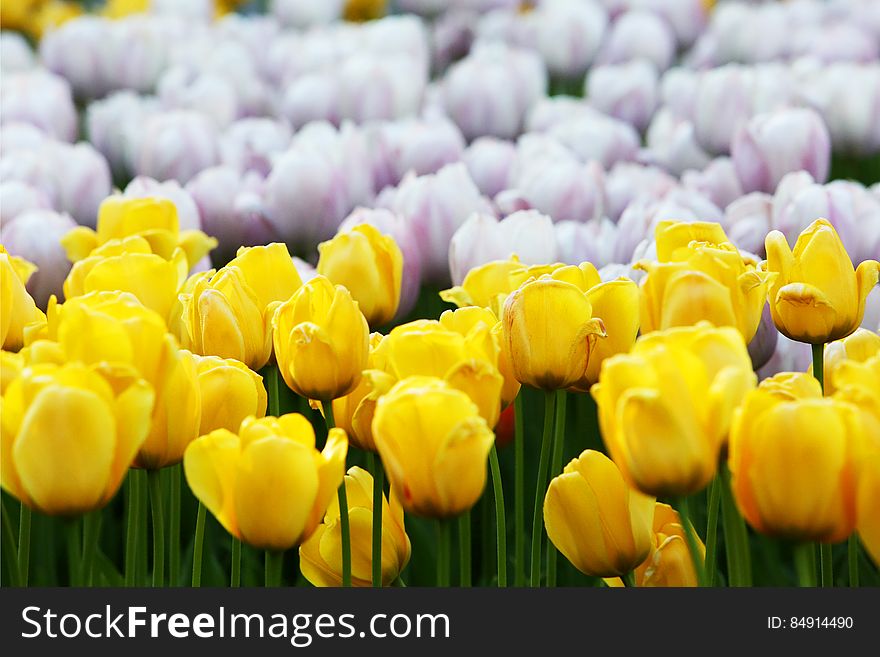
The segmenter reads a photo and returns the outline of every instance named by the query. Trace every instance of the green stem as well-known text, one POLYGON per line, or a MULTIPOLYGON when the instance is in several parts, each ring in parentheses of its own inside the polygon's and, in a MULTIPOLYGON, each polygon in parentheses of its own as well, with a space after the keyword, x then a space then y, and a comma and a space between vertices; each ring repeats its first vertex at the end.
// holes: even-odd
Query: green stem
MULTIPOLYGON (((338 500, 340 512, 340 523, 342 547, 342 587, 351 587, 351 550, 350 529, 346 487, 344 478, 338 489, 338 500)), ((335 421, 332 403, 332 399, 327 401, 322 401, 326 425, 328 432, 335 427, 335 421)))
POLYGON ((180 569, 180 538, 181 504, 181 465, 177 464, 169 469, 170 479, 169 522, 169 586, 177 586, 180 569))
POLYGON ((794 548, 794 554, 795 566, 798 578, 799 586, 810 588, 816 586, 816 572, 815 545, 810 542, 797 544, 794 548))
POLYGON ((196 588, 201 586, 202 565, 206 514, 206 509, 203 503, 199 502, 197 514, 193 554, 192 583, 192 587, 196 588))
POLYGON ((530 583, 532 587, 539 587, 541 576, 541 547, 543 528, 543 501, 546 489, 546 482, 549 465, 550 450, 552 443, 552 435, 555 401, 555 391, 546 391, 542 443, 537 477, 531 541, 531 574, 530 583))
POLYGON ((125 587, 135 587, 137 567, 138 529, 140 522, 140 515, 139 502, 140 498, 139 487, 140 480, 136 470, 131 469, 128 474, 127 489, 127 503, 125 563, 125 587))
POLYGON ((382 533, 383 511, 384 479, 384 471, 381 458, 371 452, 367 453, 368 461, 368 466, 372 471, 373 475, 372 512, 373 517, 371 562, 372 572, 372 587, 382 587, 382 533))
POLYGON ((95 510, 85 515, 83 519, 83 550, 81 568, 82 583, 86 586, 92 586, 94 581, 94 569, 95 557, 98 547, 102 518, 100 510, 95 510))
MULTIPOLYGON (((564 453, 566 409, 567 394, 566 390, 557 390, 556 395, 555 424, 553 449, 549 477, 550 481, 561 472, 564 453)), ((556 587, 557 556, 558 552, 547 536, 546 544, 547 556, 547 587, 556 587)))
POLYGON ((637 587, 634 570, 624 574, 621 578, 625 586, 629 588, 633 588, 637 587))
POLYGON ((471 586, 471 516, 470 509, 461 514, 458 519, 460 560, 459 563, 460 586, 466 588, 471 586))
POLYGON ((451 554, 450 545, 450 522, 444 519, 439 519, 436 521, 437 533, 437 587, 448 587, 450 582, 450 566, 451 554))
POLYGON ((270 365, 268 373, 268 402, 267 415, 277 417, 280 412, 279 379, 279 371, 277 365, 270 365))
POLYGON ((490 451, 489 459, 493 485, 495 504, 497 539, 498 587, 507 587, 507 539, 506 520, 503 489, 503 485, 498 457, 494 443, 490 451))
POLYGON ((164 553, 165 549, 164 532, 164 516, 160 470, 149 470, 147 475, 150 494, 150 502, 153 532, 153 576, 152 583, 153 587, 164 587, 164 553))
POLYGON ((237 588, 240 586, 241 578, 241 553, 242 545, 240 540, 232 536, 231 563, 231 571, 230 584, 231 588, 237 588))
POLYGON ((714 586, 717 567, 717 531, 721 492, 721 484, 717 475, 710 485, 708 497, 708 516, 706 538, 706 585, 710 587, 714 586))
POLYGON ((21 503, 20 512, 20 523, 19 528, 17 562, 20 585, 25 587, 28 585, 29 571, 31 528, 32 513, 29 507, 21 503))
POLYGON ((859 554, 859 541, 858 536, 855 532, 848 538, 848 561, 849 587, 859 587, 859 568, 858 564, 859 554))
POLYGON ((281 586, 283 570, 284 551, 279 551, 265 550, 265 587, 269 588, 281 586))
POLYGON ((832 546, 829 544, 823 543, 819 545, 821 561, 821 580, 823 588, 829 588, 834 587, 832 546))
POLYGON ((824 343, 820 343, 818 344, 812 344, 812 363, 813 375, 818 381, 824 393, 824 343))
POLYGON ((20 578, 18 570, 18 560, 16 552, 16 541, 12 524, 5 500, 2 500, 2 508, 0 508, 0 516, 2 516, 2 551, 3 559, 6 563, 9 582, 4 584, 12 586, 20 586, 20 578))
POLYGON ((722 519, 728 559, 728 577, 729 585, 735 587, 750 587, 752 582, 751 561, 747 530, 743 519, 739 512, 731 490, 729 469, 724 463, 719 469, 721 488, 722 519))
POLYGON ((69 586, 74 587, 81 586, 80 570, 82 557, 82 536, 81 536, 79 519, 70 519, 66 521, 67 527, 67 553, 69 580, 69 586))
POLYGON ((514 583, 518 588, 525 585, 525 552, 524 475, 525 447, 524 440, 523 411, 523 394, 521 389, 514 401, 514 449, 515 453, 514 488, 514 522, 515 526, 514 547, 514 583))
POLYGON ((699 587, 705 586, 706 578, 704 561, 700 553, 695 529, 690 519, 689 508, 687 497, 681 497, 673 502, 673 507, 678 511, 684 532, 686 541, 693 563, 699 587))
POLYGON ((138 469, 133 472, 138 480, 138 505, 136 581, 142 583, 147 581, 148 567, 148 527, 149 489, 146 470, 138 469))

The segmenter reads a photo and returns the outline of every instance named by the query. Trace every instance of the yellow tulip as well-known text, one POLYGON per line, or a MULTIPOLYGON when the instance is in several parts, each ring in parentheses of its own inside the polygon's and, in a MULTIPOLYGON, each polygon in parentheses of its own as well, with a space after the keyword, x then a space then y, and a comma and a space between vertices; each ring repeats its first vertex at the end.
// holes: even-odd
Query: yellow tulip
POLYGON ((99 209, 97 221, 97 230, 81 226, 70 231, 63 237, 61 242, 70 260, 75 263, 88 257, 94 250, 112 240, 123 240, 128 237, 141 237, 149 243, 150 252, 167 260, 172 260, 176 249, 180 248, 185 255, 187 272, 217 245, 217 240, 197 230, 180 230, 176 206, 165 198, 127 198, 117 195, 104 200, 99 209))
POLYGON ((238 431, 242 421, 249 416, 260 418, 265 416, 267 405, 267 393, 261 376, 234 359, 224 359, 214 356, 200 356, 185 352, 193 361, 196 367, 201 403, 201 414, 199 435, 204 435, 221 428, 234 432, 238 431))
POLYGON ((2 349, 10 351, 18 351, 24 344, 25 329, 28 325, 45 321, 45 316, 38 308, 25 286, 30 275, 37 270, 35 266, 25 260, 11 255, 0 244, 0 309, 0 338, 2 338, 2 349))
MULTIPOLYGON (((378 399, 392 387, 395 381, 393 377, 379 368, 376 352, 383 340, 383 336, 377 332, 370 335, 370 350, 367 362, 367 367, 360 381, 351 393, 333 400, 333 409, 336 425, 344 430, 348 436, 350 444, 367 451, 376 452, 372 431, 372 423, 378 399)), ((312 402, 316 408, 321 408, 322 402, 312 402)))
POLYGON ((347 288, 333 284, 324 276, 318 276, 305 284, 288 300, 279 306, 272 322, 275 353, 279 369, 288 387, 305 398, 327 401, 349 394, 356 388, 367 365, 369 350, 369 329, 366 321, 347 288))
POLYGON ((473 401, 465 394, 439 379, 430 377, 411 377, 398 383, 378 401, 373 422, 374 439, 392 487, 400 494, 404 509, 417 515, 438 518, 453 517, 471 508, 481 496, 486 482, 487 457, 495 438, 473 401))
POLYGON ((237 435, 225 429, 218 429, 192 442, 184 454, 184 469, 188 484, 195 495, 231 535, 259 549, 285 550, 305 542, 320 522, 344 477, 347 440, 342 429, 332 429, 322 452, 316 451, 314 430, 306 418, 298 414, 290 414, 280 417, 248 418, 243 421, 237 435))
POLYGON ((734 412, 748 390, 754 387, 756 380, 742 335, 731 327, 716 328, 703 321, 694 327, 682 327, 655 332, 640 338, 629 353, 613 356, 603 363, 599 382, 590 389, 597 404, 601 433, 611 456, 628 482, 645 493, 660 496, 679 496, 691 494, 704 488, 715 475, 720 452, 726 440, 734 412))
POLYGON ((397 311, 401 290, 403 263, 402 252, 392 237, 382 234, 372 225, 360 224, 347 231, 339 233, 329 241, 319 244, 318 249, 320 254, 317 269, 318 274, 327 277, 333 284, 342 285, 348 288, 371 327, 378 327, 388 323, 397 311))
MULTIPOLYGON (((344 482, 346 490, 350 528, 352 585, 358 587, 370 587, 372 583, 372 519, 373 479, 370 473, 358 467, 352 467, 345 476, 344 482)), ((304 577, 316 587, 340 587, 342 583, 342 546, 339 502, 335 499, 331 501, 323 521, 307 541, 300 546, 300 568, 304 577)), ((383 496, 382 537, 382 586, 388 586, 398 577, 409 561, 411 550, 410 541, 405 531, 403 509, 392 488, 390 501, 383 496)))
MULTIPOLYGON (((168 333, 162 318, 139 303, 133 295, 122 292, 95 292, 69 300, 58 309, 57 326, 52 327, 61 354, 67 361, 77 361, 99 368, 111 381, 119 370, 125 373, 133 367, 154 388, 156 396, 150 431, 138 454, 135 466, 156 469, 179 462, 188 443, 199 435, 201 405, 196 369, 190 354, 179 349, 175 339, 168 333)), ((42 340, 31 344, 29 350, 51 360, 57 358, 42 340)))
POLYGON ((28 30, 33 37, 38 40, 48 31, 56 28, 68 21, 83 15, 83 8, 77 3, 69 1, 55 0, 49 0, 40 9, 34 17, 29 26, 28 30))
POLYGON ((343 18, 348 21, 364 22, 381 18, 387 14, 387 0, 346 0, 343 12, 343 18))
POLYGON ((835 381, 835 375, 841 364, 846 361, 863 362, 876 355, 880 354, 880 335, 859 327, 854 333, 842 339, 826 344, 824 351, 824 382, 825 394, 829 396, 833 395, 837 388, 835 381))
POLYGON ((856 528, 863 545, 875 563, 880 567, 880 449, 869 455, 862 463, 859 476, 857 498, 857 521, 856 528))
POLYGON ((195 280, 186 285, 192 291, 181 293, 183 334, 179 337, 183 346, 198 354, 237 359, 256 372, 266 364, 272 355, 272 317, 280 303, 288 300, 302 285, 286 246, 277 242, 267 246, 241 247, 235 258, 218 271, 196 274, 195 280))
POLYGON ((793 251, 789 247, 782 232, 773 231, 766 237, 767 269, 778 274, 769 294, 772 316, 777 329, 792 340, 816 344, 834 341, 847 336, 857 329, 863 318, 866 296, 876 284, 880 275, 880 264, 873 260, 865 260, 855 269, 834 227, 826 219, 817 219, 799 235, 793 251))
POLYGON ((577 285, 545 275, 525 283, 508 296, 503 309, 502 347, 517 380, 532 387, 548 390, 568 388, 584 380, 587 375, 591 354, 598 340, 607 336, 602 320, 594 316, 592 305, 587 296, 577 285))
POLYGON ((188 267, 185 254, 181 249, 175 249, 169 260, 152 253, 150 243, 142 237, 136 236, 117 240, 110 240, 94 250, 88 257, 75 263, 65 281, 63 288, 65 297, 69 299, 97 291, 117 291, 130 292, 145 306, 157 312, 167 323, 178 301, 178 293, 186 280, 188 267))
POLYGON ((7 351, 0 351, 0 395, 5 394, 6 390, 13 381, 19 377, 25 366, 25 360, 24 355, 20 352, 16 353, 7 351))
POLYGON ((134 457, 147 437, 154 398, 151 386, 130 369, 124 377, 120 371, 110 382, 84 364, 72 363, 61 366, 44 364, 27 367, 9 386, 2 398, 2 450, 0 482, 5 490, 30 507, 51 515, 77 515, 102 507, 115 495, 134 457))
MULTIPOLYGON (((490 427, 494 427, 499 417, 504 381, 498 369, 498 347, 490 326, 482 322, 476 322, 464 334, 446 327, 438 320, 417 320, 394 328, 382 342, 377 359, 384 363, 384 370, 397 381, 413 376, 429 376, 443 379, 453 387, 466 393, 477 406, 490 427)), ((464 321, 458 322, 447 316, 446 325, 466 330, 467 326, 464 321)), ((458 313, 471 309, 459 309, 458 313)))
MULTIPOLYGON (((654 509, 652 547, 646 560, 634 570, 636 587, 698 587, 698 579, 694 567, 694 563, 688 548, 683 527, 678 513, 669 505, 657 502, 654 509)), ((624 585, 621 579, 610 579, 605 581, 611 587, 619 587, 624 585)), ((705 554, 705 547, 700 539, 696 537, 702 558, 705 554)))
POLYGON ((717 326, 734 326, 748 343, 757 332, 769 287, 776 275, 759 270, 743 256, 728 239, 720 225, 708 222, 686 223, 664 221, 659 223, 655 231, 658 262, 641 261, 638 266, 648 272, 640 287, 640 308, 642 333, 679 326, 690 326, 704 319, 717 326))
POLYGON ((862 362, 854 360, 847 360, 836 365, 834 372, 834 381, 837 388, 833 398, 852 403, 861 411, 863 421, 867 430, 868 441, 864 448, 869 450, 880 449, 880 352, 862 362))
POLYGON ((440 292, 440 296, 443 300, 454 304, 459 307, 474 306, 489 308, 499 317, 506 297, 517 285, 511 285, 510 278, 511 272, 522 269, 523 265, 515 254, 510 259, 495 261, 476 267, 468 272, 461 285, 440 292))
POLYGON ((548 537, 561 553, 579 570, 588 575, 603 577, 620 576, 631 571, 646 558, 651 547, 651 528, 655 499, 629 487, 612 461, 599 451, 587 450, 566 466, 562 474, 552 480, 544 500, 543 513, 548 537))
POLYGON ((747 394, 741 408, 737 410, 731 431, 729 456, 733 491, 738 505, 747 522, 761 533, 802 541, 839 542, 853 531, 856 518, 855 468, 860 447, 865 446, 864 426, 857 408, 848 403, 823 397, 819 383, 804 373, 787 375, 780 383, 775 377, 747 394))

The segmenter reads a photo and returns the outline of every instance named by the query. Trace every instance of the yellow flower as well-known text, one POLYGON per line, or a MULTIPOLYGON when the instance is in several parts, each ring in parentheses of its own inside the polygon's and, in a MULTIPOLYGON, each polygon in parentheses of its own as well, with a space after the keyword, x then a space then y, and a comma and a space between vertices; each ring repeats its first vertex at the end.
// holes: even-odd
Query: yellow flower
POLYGON ((738 505, 747 522, 761 533, 802 541, 839 542, 853 531, 856 519, 855 476, 858 450, 864 443, 864 427, 857 409, 849 403, 822 397, 822 391, 817 381, 806 373, 786 375, 781 382, 774 377, 746 395, 743 405, 736 413, 730 437, 730 463, 733 491, 738 505))
POLYGON ((346 21, 350 21, 363 22, 380 18, 386 15, 387 9, 387 0, 346 0, 343 12, 343 16, 346 21))
POLYGON ((178 247, 185 253, 188 271, 217 245, 217 240, 198 230, 180 230, 176 206, 169 200, 162 198, 127 198, 117 195, 106 198, 99 208, 96 231, 82 226, 73 229, 64 236, 61 242, 70 260, 75 263, 88 257, 97 248, 112 240, 120 240, 135 236, 141 237, 149 243, 150 252, 168 260, 172 259, 178 247))
POLYGON ((40 39, 46 32, 59 26, 70 20, 83 14, 83 8, 77 3, 58 0, 51 0, 43 5, 34 17, 29 27, 29 31, 35 39, 40 39))
MULTIPOLYGON (((370 473, 358 467, 351 467, 345 477, 344 482, 346 489, 350 528, 352 585, 358 587, 370 587, 372 582, 372 519, 373 479, 370 473)), ((334 498, 331 502, 323 521, 309 539, 300 546, 300 568, 305 578, 316 587, 338 587, 342 585, 342 546, 338 498, 334 498)), ((383 494, 382 538, 382 586, 388 586, 398 577, 409 561, 411 550, 410 541, 405 531, 403 509, 392 488, 389 502, 383 494)))
POLYGON ((489 308, 499 317, 506 296, 518 286, 510 284, 510 273, 524 268, 517 255, 512 255, 510 259, 495 261, 476 267, 468 272, 461 285, 440 292, 440 296, 443 300, 454 304, 459 307, 474 306, 489 308))
MULTIPOLYGON (((383 339, 382 334, 374 333, 370 335, 370 350, 364 374, 354 390, 347 395, 334 399, 332 403, 336 425, 344 430, 348 436, 350 444, 367 451, 375 452, 376 449, 372 433, 372 423, 378 399, 392 387, 395 381, 393 377, 379 368, 376 352, 383 339)), ((312 402, 317 409, 322 406, 322 402, 312 402)))
POLYGON ((607 335, 602 320, 594 316, 592 305, 586 294, 575 284, 553 278, 546 274, 537 279, 527 282, 510 294, 504 304, 503 317, 502 347, 517 380, 532 387, 548 390, 564 389, 575 385, 586 379, 591 354, 598 340, 607 335))
MULTIPOLYGON (((490 326, 478 321, 464 334, 446 327, 438 320, 417 320, 394 328, 382 342, 377 359, 384 363, 384 370, 397 381, 413 376, 428 376, 443 379, 453 387, 467 394, 479 409, 481 415, 490 427, 494 427, 500 414, 501 398, 504 381, 498 369, 498 347, 490 326)), ((448 316, 446 325, 456 325, 448 316)), ((457 328, 466 328, 464 324, 457 328)))
POLYGON ((328 401, 348 394, 356 388, 367 365, 369 349, 369 327, 347 288, 333 284, 324 276, 317 276, 304 285, 288 300, 279 306, 272 322, 275 353, 279 369, 287 385, 297 393, 309 399, 328 401))
POLYGON ((548 537, 562 554, 579 570, 588 575, 606 577, 623 575, 631 571, 646 558, 651 547, 651 526, 655 499, 627 486, 615 464, 601 452, 587 450, 566 466, 562 474, 552 480, 544 500, 543 511, 548 537))
POLYGON ((876 284, 880 275, 880 264, 873 260, 865 260, 855 269, 833 226, 826 219, 816 219, 798 238, 793 252, 789 247, 782 233, 773 230, 766 238, 767 270, 779 274, 769 292, 772 316, 777 329, 792 340, 816 344, 834 341, 847 336, 856 330, 863 319, 866 296, 876 284))
MULTIPOLYGON (((133 295, 122 292, 96 292, 69 300, 58 311, 57 325, 50 330, 55 333, 60 352, 67 361, 77 361, 96 367, 111 381, 120 372, 126 377, 130 369, 136 370, 155 390, 156 397, 149 433, 138 454, 135 466, 156 469, 179 462, 188 443, 198 436, 201 405, 196 369, 190 354, 179 349, 175 339, 167 331, 163 320, 154 312, 141 305, 133 295)), ((31 357, 57 358, 43 340, 30 345, 31 357)))
POLYGON ((242 421, 249 416, 260 418, 265 416, 267 405, 267 393, 261 376, 235 359, 224 359, 214 356, 200 356, 186 352, 195 362, 201 401, 201 414, 199 435, 204 435, 221 428, 234 432, 238 431, 242 421))
POLYGON ((117 291, 130 292, 145 306, 158 313, 164 320, 169 321, 178 301, 178 293, 186 280, 188 268, 185 253, 177 247, 169 260, 151 252, 151 244, 141 236, 122 238, 110 240, 93 250, 89 256, 75 263, 67 277, 63 286, 65 297, 69 299, 97 291, 117 291))
POLYGON ((880 567, 880 449, 869 455, 862 463, 859 476, 857 498, 857 521, 856 528, 863 545, 875 563, 880 567))
POLYGON ((2 350, 17 351, 23 346, 25 329, 28 325, 45 321, 45 316, 36 306, 35 302, 25 288, 28 278, 36 270, 35 266, 25 260, 11 255, 0 245, 0 317, 0 339, 2 339, 2 350))
POLYGON ((32 18, 33 14, 39 11, 41 6, 45 0, 12 0, 0 4, 0 27, 5 30, 18 30, 23 31, 27 30, 32 18))
POLYGON ((720 452, 729 431, 733 413, 748 390, 754 387, 756 380, 744 341, 738 331, 730 327, 715 328, 703 321, 694 327, 681 327, 652 333, 639 339, 630 353, 613 356, 603 363, 599 382, 590 390, 597 403, 601 433, 611 456, 628 482, 645 493, 660 496, 683 496, 702 490, 714 477, 720 452))
POLYGON ((26 367, 18 378, 11 383, 2 398, 2 443, 0 481, 4 489, 30 507, 51 515, 77 515, 102 507, 115 495, 134 457, 147 437, 154 398, 150 385, 131 371, 110 381, 83 364, 71 363, 62 366, 43 364, 26 367))
MULTIPOLYGON (((698 587, 698 581, 680 517, 676 511, 669 505, 657 502, 654 509, 652 547, 646 560, 634 570, 636 587, 698 587)), ((619 587, 624 585, 620 579, 609 579, 605 581, 611 587, 619 587)), ((697 536, 696 538, 702 559, 705 554, 705 547, 697 536)))
POLYGON ((833 398, 852 403, 861 411, 863 423, 866 427, 866 434, 868 438, 867 450, 880 449, 880 352, 863 361, 847 360, 836 365, 834 369, 834 382, 837 388, 833 398))
POLYGON ((11 383, 19 377, 25 365, 25 360, 24 355, 20 352, 16 353, 7 351, 0 351, 0 395, 4 394, 11 383))
POLYGON ((824 351, 824 389, 827 396, 833 395, 837 388, 835 381, 835 375, 841 364, 846 361, 863 362, 876 355, 880 354, 880 335, 859 327, 855 332, 845 338, 826 344, 824 351))
POLYGON ((757 268, 740 254, 728 239, 720 225, 708 222, 686 223, 664 221, 659 223, 655 231, 658 262, 641 261, 638 266, 648 272, 640 287, 640 308, 642 333, 679 326, 690 326, 704 319, 717 326, 732 326, 738 329, 747 343, 755 336, 766 300, 767 291, 775 276, 757 268))
POLYGON ((253 370, 259 370, 269 361, 272 354, 272 317, 280 303, 289 299, 302 285, 286 246, 280 243, 274 243, 267 246, 243 247, 239 249, 235 258, 217 272, 207 272, 195 275, 195 280, 186 285, 192 291, 181 293, 183 334, 180 338, 183 346, 201 355, 211 355, 239 360, 253 370))
POLYGON ((297 413, 280 417, 248 418, 242 423, 237 435, 225 429, 218 429, 190 444, 184 456, 184 468, 187 481, 194 494, 217 519, 230 534, 259 549, 286 550, 304 542, 317 527, 344 477, 347 440, 343 430, 332 429, 322 452, 316 451, 314 430, 307 419, 297 413))
POLYGON ((319 255, 317 273, 326 277, 334 284, 342 285, 349 289, 371 327, 378 327, 388 323, 395 315, 400 299, 403 263, 402 253, 392 237, 382 234, 372 225, 360 224, 347 231, 339 233, 331 240, 318 245, 319 255))
POLYGON ((108 0, 102 9, 101 14, 109 18, 116 19, 123 18, 132 14, 147 13, 150 6, 150 0, 108 0))
POLYGON ((374 439, 392 487, 400 494, 404 509, 418 515, 439 518, 456 516, 472 507, 482 494, 485 485, 487 457, 495 438, 472 400, 464 393, 453 388, 440 379, 429 377, 411 377, 398 383, 379 400, 373 422, 374 439))

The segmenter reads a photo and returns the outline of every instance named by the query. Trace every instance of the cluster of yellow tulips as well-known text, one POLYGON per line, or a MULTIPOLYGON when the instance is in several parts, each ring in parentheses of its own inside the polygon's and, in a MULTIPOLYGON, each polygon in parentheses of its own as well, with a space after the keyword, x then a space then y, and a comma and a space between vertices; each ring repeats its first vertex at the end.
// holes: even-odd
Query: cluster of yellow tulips
POLYGON ((492 574, 481 559, 484 582, 525 585, 554 586, 559 578, 557 551, 580 572, 615 586, 750 585, 753 581, 749 530, 781 540, 801 584, 834 583, 832 544, 847 541, 848 582, 857 585, 860 574, 880 559, 880 336, 859 328, 866 296, 878 280, 878 262, 852 264, 831 224, 819 218, 800 236, 792 251, 780 233, 767 235, 767 261, 742 256, 717 224, 661 222, 656 231, 657 260, 638 264, 647 274, 640 285, 626 278, 603 282, 592 264, 524 266, 515 256, 478 267, 440 297, 457 308, 386 329, 397 311, 404 260, 394 240, 368 224, 358 226, 321 245, 316 277, 303 283, 284 244, 243 248, 220 269, 190 273, 217 243, 199 231, 179 231, 175 207, 166 200, 108 198, 101 207, 96 230, 76 228, 63 241, 74 266, 64 286, 66 300, 39 310, 24 287, 33 266, 2 251, 2 489, 20 501, 18 545, 11 529, 4 533, 7 582, 28 583, 31 512, 68 518, 70 584, 114 583, 112 560, 101 549, 101 511, 127 482, 121 581, 137 585, 147 554, 147 508, 152 518, 152 583, 179 582, 181 567, 181 473, 199 504, 192 542, 192 584, 201 583, 208 510, 232 537, 231 583, 241 583, 241 543, 265 552, 265 583, 282 583, 285 551, 299 548, 299 572, 315 586, 399 586, 414 550, 404 520, 435 519, 438 533, 431 549, 439 586, 451 583, 451 519, 457 519, 460 584, 472 583, 471 512, 491 481, 495 534, 492 574), (813 372, 782 373, 758 384, 748 350, 767 304, 781 333, 814 346, 813 372), (589 422, 571 430, 566 421, 568 400, 594 402, 602 441, 564 465, 564 457, 589 422), (513 413, 513 557, 509 558, 503 475, 495 437, 513 413), (523 408, 529 388, 544 393, 543 431, 538 453, 526 450, 529 414, 523 408), (530 558, 526 558, 525 473, 535 479, 530 558), (719 519, 727 567, 719 566, 719 519))

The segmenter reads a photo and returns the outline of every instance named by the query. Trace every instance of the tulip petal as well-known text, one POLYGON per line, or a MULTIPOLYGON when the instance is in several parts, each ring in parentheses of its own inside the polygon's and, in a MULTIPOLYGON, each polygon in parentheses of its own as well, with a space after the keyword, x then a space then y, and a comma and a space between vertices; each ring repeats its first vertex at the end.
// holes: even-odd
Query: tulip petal
POLYGON ((859 477, 857 504, 858 513, 857 528, 862 542, 866 550, 876 564, 880 565, 880 454, 874 454, 863 462, 859 477))
POLYGON ((793 340, 817 343, 826 342, 833 335, 838 316, 836 309, 820 289, 811 285, 802 283, 790 283, 780 288, 776 294, 772 309, 774 321, 781 332, 793 340))
POLYGON ((234 499, 237 473, 236 466, 240 451, 240 442, 238 437, 225 429, 215 431, 192 442, 185 451, 183 464, 187 483, 194 494, 217 519, 226 530, 235 537, 241 538, 237 525, 234 499))

